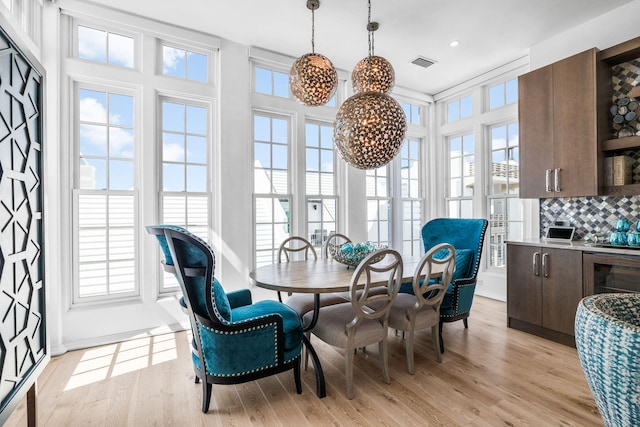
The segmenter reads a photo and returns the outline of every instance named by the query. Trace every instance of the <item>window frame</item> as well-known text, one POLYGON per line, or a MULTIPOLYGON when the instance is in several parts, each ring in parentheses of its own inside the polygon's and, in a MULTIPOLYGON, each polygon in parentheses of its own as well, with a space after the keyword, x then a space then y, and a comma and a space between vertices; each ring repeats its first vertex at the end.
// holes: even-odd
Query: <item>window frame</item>
MULTIPOLYGON (((294 157, 293 125, 294 121, 294 117, 289 114, 270 111, 266 111, 262 109, 251 109, 251 165, 252 199, 254 226, 253 231, 253 258, 252 262, 255 267, 263 265, 259 263, 259 253, 271 251, 272 255, 271 263, 277 262, 277 251, 280 244, 275 239, 275 224, 287 224, 288 232, 284 234, 288 237, 292 235, 292 231, 296 230, 295 213, 297 211, 295 203, 295 198, 292 190, 293 186, 292 160, 294 157), (255 120, 256 116, 268 117, 270 120, 277 119, 285 120, 287 123, 287 167, 286 169, 287 181, 285 193, 277 193, 272 191, 267 193, 256 191, 256 174, 255 159, 256 137, 255 120), (273 210, 271 213, 272 220, 270 223, 272 226, 272 244, 270 249, 258 249, 257 239, 258 233, 257 227, 259 223, 257 217, 258 199, 272 199, 271 203, 272 209, 279 200, 288 200, 289 215, 287 216, 288 222, 284 223, 274 221, 273 210)), ((270 164, 272 163, 273 151, 270 149, 270 164)), ((273 138, 271 133, 269 144, 273 145, 273 138)), ((264 144, 266 141, 259 140, 264 144)), ((270 170, 274 168, 269 167, 270 170)))
MULTIPOLYGON (((305 211, 305 234, 307 238, 314 246, 318 250, 322 253, 322 248, 326 239, 331 232, 338 232, 340 223, 340 200, 338 188, 338 180, 339 176, 338 171, 339 166, 338 161, 338 157, 333 141, 330 149, 322 146, 321 136, 322 134, 322 127, 333 127, 329 122, 306 117, 304 123, 304 153, 305 165, 303 173, 304 179, 305 211), (308 183, 307 179, 309 173, 316 173, 307 169, 308 160, 307 155, 309 149, 317 150, 319 155, 318 157, 319 167, 317 172, 320 178, 318 186, 319 193, 313 194, 308 192, 308 183), (322 179, 322 175, 328 173, 322 171, 322 152, 330 151, 332 156, 332 161, 333 169, 331 173, 333 182, 331 194, 323 193, 322 179), (328 233, 323 233, 319 242, 315 232, 311 232, 311 224, 309 212, 309 205, 315 202, 319 202, 322 210, 320 214, 320 229, 328 233), (309 125, 318 126, 318 147, 308 145, 307 136, 308 138, 307 127, 309 125), (324 221, 325 203, 328 200, 332 200, 334 204, 334 216, 333 221, 324 221), (325 223, 333 224, 333 227, 324 228, 325 223)), ((319 222, 313 221, 313 225, 319 222)))
POLYGON ((126 29, 122 26, 118 27, 103 24, 97 21, 86 20, 75 17, 72 21, 72 55, 74 59, 88 63, 110 67, 120 70, 130 70, 140 72, 142 63, 141 54, 141 45, 142 43, 140 34, 126 29), (129 67, 113 64, 108 61, 108 36, 107 39, 107 61, 103 62, 91 60, 86 58, 80 58, 79 53, 79 40, 78 27, 86 27, 105 32, 108 34, 115 34, 122 36, 133 38, 133 66, 129 67))
POLYGON ((485 97, 486 101, 486 105, 485 107, 486 111, 491 111, 511 105, 518 102, 518 79, 519 78, 515 77, 507 80, 503 80, 486 85, 485 97), (501 87, 501 98, 502 103, 495 107, 491 108, 491 90, 497 87, 501 87), (507 84, 515 81, 516 99, 508 103, 507 96, 507 84))
MULTIPOLYGON (((475 190, 471 202, 470 211, 474 217, 490 218, 492 181, 491 170, 491 128, 502 124, 517 123, 518 119, 518 104, 516 100, 499 108, 489 109, 489 88, 517 79, 519 74, 526 71, 524 66, 518 64, 518 68, 512 68, 505 72, 501 70, 500 73, 471 87, 467 86, 463 89, 447 98, 438 99, 438 116, 441 123, 439 131, 439 138, 442 143, 438 145, 439 155, 444 164, 441 174, 447 186, 442 188, 444 204, 441 212, 446 216, 450 216, 449 195, 449 184, 448 179, 450 175, 449 152, 449 138, 469 133, 474 134, 474 168, 475 190), (460 98, 461 93, 472 95, 472 117, 447 123, 447 107, 449 102, 460 98)), ((492 266, 490 256, 490 237, 488 237, 483 250, 486 254, 482 259, 482 269, 481 274, 487 274, 494 277, 498 282, 490 284, 487 288, 489 293, 502 291, 498 288, 505 277, 505 268, 492 266)), ((523 224, 531 217, 530 204, 522 204, 522 212, 523 224)), ((487 232, 492 233, 490 228, 487 232)), ((527 233, 524 229, 523 235, 527 233)))
POLYGON ((284 69, 284 67, 269 65, 259 62, 253 61, 251 69, 251 87, 252 93, 272 97, 279 99, 294 100, 288 85, 287 83, 287 96, 277 95, 275 93, 276 84, 275 83, 275 73, 283 74, 287 76, 287 82, 288 80, 289 71, 284 69), (259 92, 257 89, 257 70, 258 68, 266 70, 271 73, 271 89, 270 93, 264 92, 259 92))
MULTIPOLYGON (((399 190, 397 191, 400 197, 399 205, 400 214, 396 215, 399 219, 400 225, 394 226, 392 224, 392 229, 396 230, 400 227, 400 233, 397 240, 401 242, 401 252, 405 255, 413 255, 418 256, 422 254, 424 248, 421 233, 421 229, 424 222, 424 215, 425 199, 424 194, 426 185, 424 184, 423 173, 425 161, 424 151, 426 151, 426 145, 423 138, 407 136, 403 144, 403 147, 398 154, 398 160, 394 160, 396 168, 398 171, 399 190), (402 172, 403 152, 405 145, 411 142, 415 142, 418 152, 416 157, 407 157, 407 159, 413 159, 419 163, 417 169, 418 175, 417 179, 409 178, 410 182, 414 180, 418 188, 416 197, 411 197, 410 185, 406 198, 403 192, 403 179, 402 172), (411 205, 411 218, 407 219, 404 215, 406 211, 405 206, 406 202, 411 205), (411 233, 410 239, 406 239, 405 232, 405 225, 409 221, 411 233), (406 253, 405 248, 406 242, 413 242, 411 245, 411 253, 406 253), (416 217, 414 210, 417 203, 420 210, 418 217, 416 217), (418 222, 418 227, 413 223, 418 222)), ((408 150, 410 156, 412 150, 408 150)))
POLYGON ((202 48, 194 44, 188 45, 163 38, 157 38, 156 47, 156 68, 155 72, 159 77, 177 80, 194 84, 207 85, 213 85, 215 81, 215 70, 214 66, 215 60, 214 58, 215 52, 210 49, 202 48), (185 51, 185 58, 188 53, 197 53, 205 56, 207 60, 207 72, 206 70, 207 81, 203 81, 191 79, 188 78, 188 63, 185 59, 185 77, 179 77, 163 73, 164 68, 163 59, 164 61, 163 48, 164 46, 185 51))
MULTIPOLYGON (((90 82, 85 79, 76 79, 71 82, 73 104, 72 125, 73 154, 72 165, 73 174, 72 191, 72 265, 73 277, 72 281, 71 302, 74 306, 92 305, 98 303, 129 301, 139 299, 141 295, 140 280, 140 251, 137 231, 140 227, 139 212, 139 186, 140 182, 139 169, 140 160, 139 155, 141 143, 136 121, 140 116, 140 91, 131 88, 126 85, 107 84, 90 82), (82 263, 79 258, 80 254, 80 196, 85 195, 104 195, 107 199, 112 195, 131 195, 133 199, 133 219, 132 224, 134 239, 133 245, 134 267, 134 277, 133 290, 129 292, 80 297, 80 272, 82 263), (80 188, 81 175, 79 166, 80 158, 80 114, 79 109, 80 101, 79 94, 83 89, 111 94, 133 96, 134 140, 134 155, 132 161, 134 169, 133 182, 133 190, 113 190, 109 188, 108 175, 105 189, 84 189, 80 188)), ((105 228, 107 235, 110 228, 107 223, 105 228)), ((109 119, 107 115, 106 126, 109 130, 109 119)), ((105 260, 108 270, 109 260, 105 260)), ((104 253, 108 253, 108 244, 104 253)), ((106 158, 110 157, 107 152, 106 158)))
MULTIPOLYGON (((514 146, 510 145, 509 130, 510 126, 514 125, 519 129, 519 123, 517 117, 515 119, 502 121, 492 124, 488 124, 486 128, 487 140, 486 146, 487 170, 486 174, 488 185, 488 190, 486 196, 486 214, 489 222, 487 233, 488 234, 487 249, 488 256, 485 263, 488 269, 499 269, 503 270, 506 268, 506 241, 513 238, 510 234, 510 225, 515 223, 520 224, 520 237, 524 236, 524 208, 522 200, 519 197, 519 192, 515 192, 495 193, 493 187, 493 152, 495 151, 492 146, 493 140, 492 133, 493 129, 505 127, 506 139, 506 143, 505 147, 507 159, 511 148, 519 147, 519 137, 518 144, 514 146), (492 202, 495 200, 503 200, 506 218, 502 221, 491 218, 492 202), (499 234, 493 232, 493 222, 503 222, 505 225, 504 239, 498 243, 492 242, 492 236, 499 234), (520 201, 520 218, 511 220, 509 219, 511 207, 510 204, 512 200, 520 201), (498 246, 497 252, 501 252, 505 260, 504 265, 493 265, 493 249, 498 246)), ((506 170, 507 178, 507 183, 509 183, 510 168, 506 170)))
MULTIPOLYGON (((207 209, 207 232, 210 243, 220 225, 215 215, 218 203, 212 192, 217 185, 213 169, 216 163, 215 154, 220 150, 218 138, 213 127, 217 127, 219 92, 217 65, 219 60, 220 39, 185 29, 178 29, 178 35, 173 37, 175 26, 155 23, 139 17, 131 17, 96 6, 94 10, 103 14, 90 16, 77 9, 65 10, 62 16, 63 37, 68 47, 64 58, 63 76, 69 80, 68 89, 61 95, 71 106, 64 118, 69 121, 69 141, 76 141, 77 102, 73 87, 75 81, 87 82, 105 88, 110 93, 122 88, 137 92, 134 129, 139 153, 145 152, 145 156, 137 155, 134 166, 137 196, 135 206, 137 221, 134 225, 136 274, 134 279, 138 295, 134 297, 98 298, 89 304, 126 306, 132 302, 146 304, 150 298, 157 298, 179 294, 179 289, 163 289, 163 271, 158 261, 164 257, 157 244, 152 244, 154 264, 147 264, 147 254, 141 249, 148 246, 143 225, 159 223, 162 216, 159 184, 161 171, 158 167, 158 159, 162 159, 157 137, 160 128, 158 108, 159 95, 165 94, 189 102, 210 104, 207 125, 210 129, 207 144, 209 168, 207 175, 208 196, 207 209), (109 33, 132 37, 134 41, 134 68, 78 58, 79 39, 77 30, 80 25, 109 33), (209 80, 205 83, 192 80, 168 78, 157 71, 158 56, 141 52, 143 42, 146 48, 155 52, 164 44, 175 46, 185 46, 186 50, 207 54, 209 80)), ((79 225, 77 216, 72 214, 65 223, 69 231, 69 238, 63 244, 69 248, 68 269, 71 283, 65 296, 69 308, 82 307, 84 302, 77 303, 73 296, 77 293, 73 284, 78 278, 77 230, 79 225)), ((71 173, 64 180, 69 189, 69 210, 76 211, 74 164, 77 160, 76 147, 71 147, 66 157, 71 173)))
POLYGON ((469 218, 469 216, 462 216, 462 203, 469 200, 471 204, 470 213, 472 218, 476 205, 476 197, 479 192, 475 189, 479 187, 479 178, 481 178, 478 173, 477 162, 478 155, 477 148, 478 147, 474 132, 469 130, 465 131, 449 135, 445 139, 445 155, 446 159, 445 176, 445 208, 446 216, 450 218, 469 218), (455 156, 461 160, 460 176, 452 177, 451 172, 451 139, 460 138, 461 148, 461 152, 460 156, 455 156), (469 175, 464 175, 464 158, 466 157, 464 149, 464 136, 471 136, 473 139, 473 174, 469 175), (464 196, 464 181, 465 177, 472 177, 474 184, 474 190, 472 195, 468 196, 464 196), (460 188, 461 192, 460 196, 451 196, 451 183, 452 179, 460 179, 460 188), (450 209, 450 202, 457 201, 459 202, 456 216, 452 216, 450 209))
MULTIPOLYGON (((208 232, 212 227, 212 206, 213 200, 212 193, 212 176, 213 162, 212 158, 213 144, 212 128, 214 107, 211 102, 173 94, 158 93, 155 98, 155 104, 157 108, 157 119, 156 123, 157 131, 156 145, 157 151, 156 159, 157 177, 157 212, 159 223, 164 224, 168 223, 184 227, 207 242, 212 243, 208 232), (188 191, 186 179, 184 189, 180 191, 165 191, 164 182, 163 132, 163 114, 162 110, 164 102, 178 103, 186 106, 190 105, 205 108, 206 112, 206 133, 205 138, 206 152, 204 165, 206 169, 206 187, 204 192, 188 191), (206 216, 207 224, 192 223, 189 219, 188 209, 185 208, 184 215, 185 221, 181 222, 173 220, 167 221, 165 207, 165 199, 183 197, 185 205, 189 205, 189 198, 204 198, 207 211, 206 216)), ((162 271, 157 290, 159 295, 169 295, 181 292, 177 280, 173 274, 162 271)), ((186 157, 186 139, 189 134, 185 126, 184 134, 185 138, 185 157, 183 162, 177 162, 185 165, 185 180, 187 175, 186 167, 189 163, 186 157)), ((177 81, 185 81, 183 78, 177 81)))
POLYGON ((369 195, 368 183, 365 184, 365 190, 367 206, 367 240, 379 245, 393 245, 394 239, 397 239, 393 230, 394 208, 394 191, 393 187, 394 183, 399 181, 393 177, 393 161, 377 169, 366 170, 365 181, 369 181, 369 177, 373 179, 374 183, 373 189, 375 194, 369 195), (380 239, 380 226, 381 220, 378 215, 380 211, 382 201, 387 203, 387 238, 384 240, 380 239), (386 182, 386 195, 379 195, 378 180, 382 178, 379 175, 380 170, 385 170, 386 174, 384 178, 386 182), (376 217, 371 220, 371 214, 370 207, 374 202, 376 206, 376 217), (376 239, 372 238, 371 229, 373 223, 376 227, 376 239))
POLYGON ((478 113, 474 113, 474 98, 473 94, 468 94, 446 101, 445 102, 445 108, 444 112, 445 124, 455 123, 468 118, 474 117, 478 113), (471 109, 468 115, 462 116, 462 105, 463 101, 469 99, 470 107, 471 109), (449 112, 449 107, 453 104, 457 104, 458 117, 455 119, 451 119, 449 112))

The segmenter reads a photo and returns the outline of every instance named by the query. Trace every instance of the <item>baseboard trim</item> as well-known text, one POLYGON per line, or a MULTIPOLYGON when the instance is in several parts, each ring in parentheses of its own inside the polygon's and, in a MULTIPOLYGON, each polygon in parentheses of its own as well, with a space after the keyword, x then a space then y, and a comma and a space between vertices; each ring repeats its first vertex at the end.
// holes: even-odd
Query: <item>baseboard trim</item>
POLYGON ((556 342, 572 347, 576 347, 575 341, 575 337, 561 332, 555 331, 536 325, 509 317, 508 320, 508 327, 538 336, 556 342))

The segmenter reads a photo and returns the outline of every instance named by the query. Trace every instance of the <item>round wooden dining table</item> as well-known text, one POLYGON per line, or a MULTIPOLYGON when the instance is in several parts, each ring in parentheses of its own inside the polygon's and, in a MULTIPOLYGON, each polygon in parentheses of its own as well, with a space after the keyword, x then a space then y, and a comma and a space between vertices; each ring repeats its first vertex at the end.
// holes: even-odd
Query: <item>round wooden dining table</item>
MULTIPOLYGON (((355 268, 340 263, 331 259, 322 258, 315 260, 306 260, 272 264, 260 267, 250 272, 250 277, 256 286, 263 288, 281 292, 310 293, 316 294, 348 291, 355 268)), ((416 267, 421 258, 417 256, 403 256, 403 282, 411 281, 416 267)), ((387 283, 388 274, 372 275, 372 285, 382 285, 387 283)))
MULTIPOLYGON (((315 260, 308 260, 279 263, 259 267, 250 272, 250 278, 256 286, 271 290, 289 293, 305 293, 314 294, 314 305, 313 320, 304 330, 311 330, 315 324, 320 310, 320 294, 342 292, 349 291, 351 280, 356 268, 345 265, 331 259, 323 258, 315 260)), ((324 374, 319 359, 309 340, 304 336, 304 343, 312 359, 315 371, 318 397, 326 397, 324 374)), ((402 256, 403 264, 402 283, 411 282, 416 268, 421 258, 420 256, 402 256)), ((381 286, 387 283, 390 274, 372 273, 371 284, 381 286)), ((442 273, 439 271, 433 271, 432 275, 442 273)))

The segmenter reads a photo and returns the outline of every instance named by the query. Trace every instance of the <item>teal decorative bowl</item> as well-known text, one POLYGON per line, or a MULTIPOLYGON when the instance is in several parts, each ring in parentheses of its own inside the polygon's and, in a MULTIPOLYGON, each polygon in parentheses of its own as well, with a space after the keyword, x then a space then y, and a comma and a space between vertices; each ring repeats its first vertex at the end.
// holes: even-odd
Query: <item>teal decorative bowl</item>
MULTIPOLYGON (((335 261, 351 267, 355 267, 370 254, 385 248, 387 246, 377 245, 369 241, 355 244, 351 243, 346 243, 339 245, 334 245, 330 244, 328 247, 328 252, 335 261)), ((379 258, 373 262, 377 262, 383 259, 385 255, 381 254, 379 258)))

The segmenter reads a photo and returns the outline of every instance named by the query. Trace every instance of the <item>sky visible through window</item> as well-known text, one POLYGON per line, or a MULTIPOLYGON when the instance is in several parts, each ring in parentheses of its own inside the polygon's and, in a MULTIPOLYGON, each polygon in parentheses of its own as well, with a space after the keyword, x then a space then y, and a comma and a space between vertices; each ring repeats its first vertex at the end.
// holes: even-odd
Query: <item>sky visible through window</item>
POLYGON ((132 190, 134 185, 133 160, 134 155, 133 106, 133 96, 83 89, 79 90, 80 137, 79 141, 81 178, 80 188, 91 189, 132 190))
POLYGON ((255 67, 255 92, 288 98, 289 96, 289 74, 258 67, 255 67))
POLYGON ((85 59, 130 68, 134 67, 134 42, 133 38, 83 26, 78 26, 78 58, 85 59))
POLYGON ((420 110, 420 106, 414 104, 406 103, 402 103, 401 105, 405 115, 407 123, 417 124, 421 124, 420 110))
POLYGON ((516 103, 518 100, 518 80, 517 78, 489 87, 489 109, 493 109, 501 107, 505 105, 516 103))
POLYGON ((175 191, 206 192, 207 174, 206 162, 207 156, 207 110, 203 107, 182 103, 163 101, 162 106, 162 131, 163 153, 163 191, 175 191))
POLYGON ((472 96, 468 96, 449 102, 447 105, 447 122, 453 122, 465 118, 472 116, 472 96))
POLYGON ((209 80, 207 76, 208 70, 208 59, 206 55, 164 45, 163 48, 163 74, 166 75, 205 83, 209 80))

